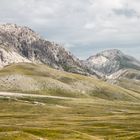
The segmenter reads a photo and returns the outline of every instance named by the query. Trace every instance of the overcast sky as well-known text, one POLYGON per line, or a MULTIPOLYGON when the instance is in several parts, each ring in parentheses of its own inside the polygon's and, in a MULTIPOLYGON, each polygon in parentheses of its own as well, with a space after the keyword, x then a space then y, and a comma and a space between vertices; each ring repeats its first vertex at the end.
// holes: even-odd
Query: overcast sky
POLYGON ((81 59, 84 59, 94 54, 103 50, 114 48, 120 49, 125 53, 136 57, 136 58, 140 59, 140 0, 0 0, 0 23, 15 23, 19 25, 24 25, 29 27, 38 32, 42 36, 48 40, 55 41, 59 43, 64 44, 64 47, 71 51, 74 54, 81 59))

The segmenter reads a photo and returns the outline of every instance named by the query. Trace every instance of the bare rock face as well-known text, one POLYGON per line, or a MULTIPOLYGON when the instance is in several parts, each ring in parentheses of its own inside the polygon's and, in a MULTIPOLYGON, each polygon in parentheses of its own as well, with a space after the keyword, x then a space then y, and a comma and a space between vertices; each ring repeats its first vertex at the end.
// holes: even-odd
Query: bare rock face
POLYGON ((26 62, 31 63, 31 61, 24 57, 23 57, 16 52, 12 51, 6 51, 6 50, 1 48, 1 45, 0 47, 0 68, 4 67, 5 66, 13 63, 26 62))
POLYGON ((129 69, 127 68, 133 69, 140 70, 140 62, 134 58, 130 56, 124 54, 120 51, 115 49, 111 50, 107 50, 90 57, 85 61, 84 62, 84 63, 89 69, 94 70, 106 76, 108 76, 120 70, 125 69, 129 69))
POLYGON ((82 67, 81 62, 69 52, 66 51, 63 47, 58 44, 48 41, 42 38, 36 33, 27 27, 22 27, 15 24, 6 24, 4 25, 0 25, 0 66, 2 67, 8 64, 12 63, 23 62, 27 62, 38 63, 47 64, 55 68, 64 70, 77 73, 86 74, 86 70, 82 67))

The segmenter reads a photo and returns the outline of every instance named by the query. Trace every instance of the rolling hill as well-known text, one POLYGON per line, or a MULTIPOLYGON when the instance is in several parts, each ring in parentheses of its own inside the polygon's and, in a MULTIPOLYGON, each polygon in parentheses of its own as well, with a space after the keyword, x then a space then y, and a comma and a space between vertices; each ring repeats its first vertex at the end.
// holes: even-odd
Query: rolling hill
POLYGON ((49 67, 46 65, 41 64, 23 63, 19 63, 17 64, 13 64, 5 67, 1 70, 0 71, 0 90, 3 91, 12 91, 16 92, 33 93, 62 96, 75 97, 97 97, 109 100, 139 100, 139 96, 140 96, 137 92, 130 91, 123 88, 121 88, 117 86, 109 84, 101 80, 100 80, 93 76, 84 76, 76 74, 69 73, 59 70, 53 69, 49 67))

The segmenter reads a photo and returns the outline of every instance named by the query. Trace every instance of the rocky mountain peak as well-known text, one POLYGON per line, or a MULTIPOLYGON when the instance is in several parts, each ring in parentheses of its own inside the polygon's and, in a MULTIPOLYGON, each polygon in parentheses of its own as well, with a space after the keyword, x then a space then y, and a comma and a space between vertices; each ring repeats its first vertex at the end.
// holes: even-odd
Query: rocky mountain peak
POLYGON ((106 50, 99 53, 97 53, 97 54, 92 56, 87 59, 88 61, 92 61, 93 63, 95 62, 96 64, 96 61, 95 60, 93 61, 93 59, 95 59, 99 60, 98 59, 102 60, 97 62, 103 63, 105 60, 110 59, 116 59, 123 56, 124 55, 120 50, 114 49, 110 49, 112 50, 106 50))
POLYGON ((116 72, 121 69, 129 68, 133 68, 139 70, 140 70, 140 62, 134 58, 130 56, 123 54, 120 50, 114 49, 110 49, 112 50, 106 50, 90 57, 85 61, 86 66, 90 69, 96 70, 97 71, 105 75, 109 75, 116 72))
POLYGON ((106 57, 114 58, 114 57, 118 56, 122 56, 123 54, 120 50, 114 49, 110 49, 112 50, 106 50, 100 53, 102 55, 106 57))
POLYGON ((72 72, 79 73, 85 73, 85 69, 82 66, 80 61, 74 56, 69 52, 65 50, 62 46, 56 43, 48 41, 39 36, 36 32, 27 27, 18 26, 15 24, 3 24, 5 25, 0 25, 0 66, 4 66, 11 63, 22 62, 27 62, 38 63, 47 64, 55 68, 72 72))
MULTIPOLYGON (((29 28, 24 26, 22 27, 23 26, 19 26, 15 24, 2 24, 4 25, 0 25, 0 35, 3 36, 3 39, 6 39, 3 41, 8 41, 8 38, 10 41, 10 39, 14 41, 14 39, 17 39, 17 41, 27 41, 28 43, 32 43, 32 42, 37 40, 40 39, 40 36, 35 32, 29 28)), ((2 37, 1 39, 2 41, 2 37)))
POLYGON ((0 25, 1 32, 2 31, 9 33, 12 33, 16 35, 16 34, 20 34, 22 32, 24 34, 35 36, 40 36, 38 34, 31 29, 25 26, 19 26, 15 24, 7 23, 8 24, 4 24, 0 25))

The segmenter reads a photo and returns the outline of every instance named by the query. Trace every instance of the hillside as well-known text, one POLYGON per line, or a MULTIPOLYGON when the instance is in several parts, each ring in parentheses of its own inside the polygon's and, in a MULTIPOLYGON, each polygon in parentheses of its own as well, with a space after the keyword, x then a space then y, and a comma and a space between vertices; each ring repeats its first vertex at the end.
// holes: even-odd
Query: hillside
POLYGON ((96 97, 109 100, 130 100, 135 101, 139 100, 140 96, 138 93, 134 92, 115 86, 109 84, 97 79, 98 78, 88 76, 84 76, 76 74, 69 73, 58 70, 53 69, 48 67, 49 66, 39 64, 19 63, 20 64, 16 64, 10 65, 0 70, 0 90, 3 91, 12 91, 16 92, 33 93, 39 94, 54 95, 60 96, 75 97, 96 97))
POLYGON ((110 83, 115 84, 130 90, 135 91, 139 93, 140 93, 140 71, 132 69, 124 69, 126 70, 121 70, 107 77, 107 81, 110 83))

